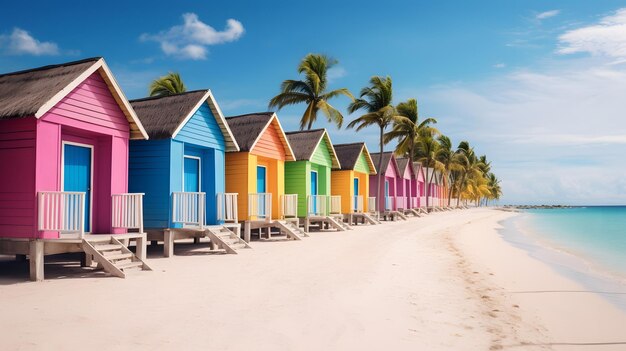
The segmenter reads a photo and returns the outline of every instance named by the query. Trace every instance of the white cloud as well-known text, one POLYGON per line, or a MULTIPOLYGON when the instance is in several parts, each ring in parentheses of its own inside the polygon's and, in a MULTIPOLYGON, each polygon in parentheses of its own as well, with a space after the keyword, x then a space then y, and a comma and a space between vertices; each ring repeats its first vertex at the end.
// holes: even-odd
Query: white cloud
POLYGON ((478 82, 449 84, 433 87, 419 94, 424 114, 438 118, 438 127, 457 143, 461 140, 469 140, 480 154, 486 154, 492 161, 494 171, 503 181, 504 197, 502 203, 531 203, 612 204, 626 203, 626 181, 620 180, 626 173, 626 163, 622 162, 626 149, 626 119, 622 118, 626 107, 623 91, 626 84, 626 68, 622 65, 605 65, 602 61, 587 58, 563 61, 530 70, 518 70, 478 82))
POLYGON ((535 16, 535 19, 540 20, 542 20, 554 17, 560 14, 560 10, 551 10, 549 11, 541 12, 535 16))
POLYGON ((46 55, 59 55, 59 49, 57 44, 52 42, 42 42, 34 38, 25 30, 15 27, 10 35, 0 35, 0 46, 4 47, 4 51, 8 54, 15 55, 33 55, 37 56, 46 55))
POLYGON ((612 15, 604 17, 596 24, 571 30, 563 34, 559 37, 560 47, 557 51, 562 54, 587 53, 598 56, 602 56, 622 60, 626 58, 626 7, 618 10, 612 15))
POLYGON ((492 66, 495 68, 505 68, 506 66, 506 64, 502 63, 498 63, 492 66))
POLYGON ((217 31, 212 27, 200 21, 197 15, 193 13, 187 13, 182 15, 184 22, 182 25, 174 26, 165 31, 162 31, 157 34, 141 34, 140 39, 144 41, 155 41, 159 43, 163 52, 167 55, 174 56, 185 59, 199 60, 206 59, 208 52, 208 46, 215 45, 238 40, 243 35, 245 31, 242 23, 234 19, 228 19, 226 27, 223 31, 217 31))
POLYGON ((327 71, 327 78, 330 83, 334 82, 346 76, 347 72, 343 67, 339 66, 335 66, 333 67, 327 71))

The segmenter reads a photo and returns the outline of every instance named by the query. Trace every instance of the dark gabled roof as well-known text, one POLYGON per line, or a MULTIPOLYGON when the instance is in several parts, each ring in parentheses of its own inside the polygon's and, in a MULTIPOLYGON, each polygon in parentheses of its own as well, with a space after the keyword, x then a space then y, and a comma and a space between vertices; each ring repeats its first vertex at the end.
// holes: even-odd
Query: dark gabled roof
POLYGON ((295 161, 310 160, 316 148, 325 132, 325 129, 314 129, 316 130, 299 131, 285 132, 285 133, 294 153, 295 161))
POLYGON ((151 139, 164 139, 171 138, 178 127, 187 117, 208 93, 208 90, 197 90, 174 95, 143 98, 130 101, 131 105, 137 114, 150 138, 151 139))
POLYGON ((47 66, 21 71, 4 74, 0 75, 0 119, 20 118, 21 117, 34 116, 39 110, 43 106, 60 92, 74 81, 84 72, 102 58, 96 57, 82 60, 47 66))
POLYGON ((366 159, 370 168, 370 174, 376 174, 376 169, 373 163, 370 155, 364 142, 356 142, 358 143, 338 144, 334 144, 333 146, 338 159, 341 166, 340 170, 353 170, 355 167, 359 157, 362 151, 366 153, 366 159))
MULTIPOLYGON (((393 153, 391 152, 384 152, 382 155, 382 163, 381 170, 376 169, 378 173, 379 172, 385 173, 393 157, 393 153)), ((381 155, 380 153, 371 153, 370 155, 375 166, 378 167, 380 161, 381 155)), ((396 171, 398 171, 397 166, 396 164, 396 171)))
POLYGON ((318 145, 322 142, 326 142, 331 155, 333 168, 340 168, 341 166, 334 148, 326 130, 324 129, 313 129, 315 130, 300 131, 284 132, 294 153, 295 161, 301 161, 303 160, 310 161, 318 145))
POLYGON ((356 143, 344 144, 335 144, 334 147, 338 158, 341 165, 341 169, 348 170, 354 169, 355 167, 362 149, 365 144, 366 143, 360 142, 356 143))
POLYGON ((419 178, 419 174, 422 173, 422 176, 425 177, 422 164, 419 162, 413 162, 413 169, 416 179, 419 178))
MULTIPOLYGON (((400 158, 396 158, 396 161, 401 174, 403 176, 405 171, 409 165, 410 161, 407 157, 402 157, 400 158)), ((417 178, 417 173, 415 169, 414 165, 411 165, 411 175, 413 178, 417 178)))
POLYGON ((247 152, 251 149, 274 115, 274 112, 265 112, 261 113, 254 113, 228 117, 226 119, 229 126, 241 151, 247 152))

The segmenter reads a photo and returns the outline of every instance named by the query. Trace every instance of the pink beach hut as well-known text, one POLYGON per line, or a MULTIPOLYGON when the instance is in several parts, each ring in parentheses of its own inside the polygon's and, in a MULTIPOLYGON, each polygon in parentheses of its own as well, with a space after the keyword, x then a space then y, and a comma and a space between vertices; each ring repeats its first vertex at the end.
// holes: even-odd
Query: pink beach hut
POLYGON ((419 208, 419 191, 418 176, 415 171, 415 169, 408 158, 398 158, 396 159, 399 171, 401 175, 401 180, 398 181, 397 188, 397 201, 396 205, 398 209, 402 209, 409 212, 412 209, 419 208))
POLYGON ((413 162, 413 168, 415 176, 414 182, 414 186, 412 190, 414 204, 414 208, 421 208, 425 207, 425 180, 424 169, 422 165, 417 162, 413 162))
POLYGON ((382 178, 383 184, 382 197, 379 197, 378 177, 375 175, 370 175, 370 197, 377 197, 377 210, 381 213, 388 211, 397 211, 398 208, 396 198, 398 194, 398 183, 403 181, 396 159, 392 152, 385 152, 381 155, 380 153, 372 153, 371 156, 375 168, 379 166, 379 162, 382 157, 382 178))
POLYGON ((142 194, 127 194, 128 182, 128 148, 130 139, 147 139, 147 135, 102 57, 83 60, 0 75, 0 163, 4 170, 0 175, 0 253, 30 256, 31 279, 43 279, 43 254, 70 252, 86 252, 86 264, 93 258, 112 274, 123 277, 123 270, 132 267, 147 268, 140 258, 145 257, 145 235, 143 231, 142 194), (132 238, 137 244, 137 255, 130 254, 125 245, 114 250, 113 246, 119 243, 128 243, 132 238), (118 261, 111 259, 104 263, 99 260, 106 255, 105 248, 125 259, 118 261))

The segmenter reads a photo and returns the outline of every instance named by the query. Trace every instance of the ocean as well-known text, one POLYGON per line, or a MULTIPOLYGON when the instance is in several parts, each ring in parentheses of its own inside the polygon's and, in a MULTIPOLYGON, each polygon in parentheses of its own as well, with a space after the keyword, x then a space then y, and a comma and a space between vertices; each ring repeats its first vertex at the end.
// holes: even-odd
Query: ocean
POLYGON ((525 250, 533 257, 545 262, 559 273, 577 281, 589 290, 598 293, 626 311, 626 206, 589 206, 583 207, 556 209, 540 209, 524 210, 521 215, 504 222, 504 229, 500 232, 504 239, 516 246, 525 250))

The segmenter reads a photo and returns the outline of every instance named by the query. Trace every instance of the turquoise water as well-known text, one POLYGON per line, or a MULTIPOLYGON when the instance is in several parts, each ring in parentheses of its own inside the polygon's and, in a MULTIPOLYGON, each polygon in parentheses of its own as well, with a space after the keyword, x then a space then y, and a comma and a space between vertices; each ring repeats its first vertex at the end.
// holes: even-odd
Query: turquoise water
POLYGON ((626 277, 626 206, 599 206, 564 209, 547 209, 527 210, 528 216, 524 216, 529 229, 558 248, 597 264, 595 268, 620 275, 626 277))

